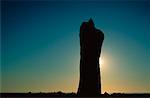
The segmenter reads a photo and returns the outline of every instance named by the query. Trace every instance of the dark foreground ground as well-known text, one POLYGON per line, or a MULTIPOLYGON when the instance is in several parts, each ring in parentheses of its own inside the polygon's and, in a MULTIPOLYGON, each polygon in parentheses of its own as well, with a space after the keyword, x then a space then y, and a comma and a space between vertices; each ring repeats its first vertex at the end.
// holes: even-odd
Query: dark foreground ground
MULTIPOLYGON (((35 98, 39 97, 37 98, 52 97, 81 97, 76 95, 78 94, 74 93, 64 93, 60 92, 46 93, 34 93, 28 92, 30 93, 0 93, 1 98, 11 98, 9 97, 16 98, 28 98, 26 97, 31 98, 35 98)), ((110 98, 138 98, 136 97, 141 98, 150 98, 150 93, 145 93, 131 94, 119 93, 115 93, 111 94, 105 93, 106 94, 102 94, 98 96, 96 96, 94 97, 107 98, 105 97, 110 98)), ((84 97, 89 97, 87 96, 86 96, 84 97)))

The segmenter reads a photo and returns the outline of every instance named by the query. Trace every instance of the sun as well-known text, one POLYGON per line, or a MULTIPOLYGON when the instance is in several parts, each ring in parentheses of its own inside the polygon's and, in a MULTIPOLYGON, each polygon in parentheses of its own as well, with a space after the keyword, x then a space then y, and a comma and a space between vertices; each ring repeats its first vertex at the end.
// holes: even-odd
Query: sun
POLYGON ((99 61, 100 66, 102 66, 104 63, 103 57, 102 59, 100 56, 99 61))

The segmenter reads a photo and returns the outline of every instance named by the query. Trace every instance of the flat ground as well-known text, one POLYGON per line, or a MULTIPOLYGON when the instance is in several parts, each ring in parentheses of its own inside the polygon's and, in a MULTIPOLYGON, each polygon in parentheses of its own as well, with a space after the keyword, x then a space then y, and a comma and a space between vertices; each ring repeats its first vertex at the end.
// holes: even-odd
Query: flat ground
MULTIPOLYGON (((0 93, 0 96, 3 98, 38 98, 36 97, 40 98, 55 97, 59 98, 60 97, 78 97, 78 98, 80 97, 75 94, 77 93, 64 93, 60 92, 46 93, 34 93, 28 92, 30 93, 0 93)), ((106 94, 102 94, 96 97, 105 98, 137 98, 135 97, 142 98, 150 98, 150 93, 135 94, 131 94, 117 93, 110 94, 104 93, 106 94)), ((85 96, 86 97, 90 98, 91 97, 85 96)), ((93 98, 92 96, 91 98, 93 98)))

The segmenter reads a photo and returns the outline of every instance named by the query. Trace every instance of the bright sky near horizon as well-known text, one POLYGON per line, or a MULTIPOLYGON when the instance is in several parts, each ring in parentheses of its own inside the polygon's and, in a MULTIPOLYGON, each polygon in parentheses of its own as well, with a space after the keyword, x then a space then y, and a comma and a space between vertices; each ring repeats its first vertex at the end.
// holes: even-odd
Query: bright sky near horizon
POLYGON ((100 29, 104 32, 105 36, 104 42, 103 44, 101 57, 103 62, 101 68, 102 87, 102 91, 110 93, 117 92, 133 93, 136 92, 150 92, 150 22, 150 2, 146 0, 144 1, 114 1, 106 1, 108 2, 100 1, 89 2, 71 1, 24 1, 20 1, 2 2, 2 11, 1 15, 2 27, 2 31, 1 40, 2 44, 1 51, 2 49, 1 63, 1 80, 0 82, 1 92, 51 92, 55 91, 72 92, 76 92, 78 87, 79 79, 80 46, 79 41, 79 29, 82 22, 87 21, 90 17, 94 20, 96 28, 100 29))

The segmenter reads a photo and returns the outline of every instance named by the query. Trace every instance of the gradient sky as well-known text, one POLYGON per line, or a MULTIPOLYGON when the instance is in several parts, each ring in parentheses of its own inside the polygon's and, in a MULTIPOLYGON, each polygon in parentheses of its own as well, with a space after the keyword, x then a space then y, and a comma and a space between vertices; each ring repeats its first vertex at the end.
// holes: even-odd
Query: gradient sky
POLYGON ((133 93, 134 92, 150 92, 150 2, 147 0, 140 0, 136 1, 132 0, 127 1, 121 0, 119 3, 119 0, 114 0, 88 2, 82 1, 44 1, 46 2, 38 1, 22 1, 20 2, 16 1, 6 2, 2 2, 2 31, 1 40, 2 44, 1 69, 2 73, 1 78, 1 92, 51 92, 55 91, 72 92, 76 92, 78 87, 79 79, 79 69, 80 53, 79 34, 79 30, 80 26, 83 21, 87 21, 89 18, 93 18, 96 27, 101 29, 104 33, 105 37, 101 54, 103 62, 101 66, 102 84, 102 91, 110 93, 117 92, 133 93))

